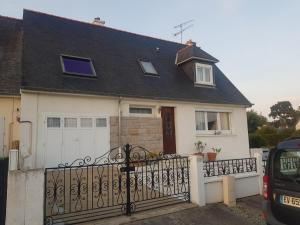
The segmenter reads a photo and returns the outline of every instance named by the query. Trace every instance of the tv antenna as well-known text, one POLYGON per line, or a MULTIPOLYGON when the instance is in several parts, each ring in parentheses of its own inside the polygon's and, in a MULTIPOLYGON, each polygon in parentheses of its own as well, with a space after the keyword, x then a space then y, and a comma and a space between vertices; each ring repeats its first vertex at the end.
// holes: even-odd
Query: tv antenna
POLYGON ((189 24, 192 23, 194 20, 193 19, 182 23, 175 26, 174 27, 175 29, 179 28, 180 30, 178 32, 174 33, 174 35, 175 37, 180 34, 181 40, 181 44, 182 42, 182 36, 183 32, 193 26, 195 24, 189 24))

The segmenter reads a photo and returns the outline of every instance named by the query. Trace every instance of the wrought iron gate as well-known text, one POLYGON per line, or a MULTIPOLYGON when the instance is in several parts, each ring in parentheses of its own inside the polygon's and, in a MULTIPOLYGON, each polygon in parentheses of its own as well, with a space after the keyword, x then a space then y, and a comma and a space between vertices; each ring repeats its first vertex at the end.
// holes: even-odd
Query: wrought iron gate
POLYGON ((129 215, 135 212, 178 203, 186 202, 190 202, 189 162, 187 157, 176 155, 165 155, 161 154, 157 155, 141 147, 134 147, 128 144, 120 150, 117 148, 111 150, 104 155, 92 161, 91 156, 76 160, 70 164, 59 165, 57 168, 45 168, 45 201, 44 206, 45 224, 74 224, 91 221, 124 214, 129 215))

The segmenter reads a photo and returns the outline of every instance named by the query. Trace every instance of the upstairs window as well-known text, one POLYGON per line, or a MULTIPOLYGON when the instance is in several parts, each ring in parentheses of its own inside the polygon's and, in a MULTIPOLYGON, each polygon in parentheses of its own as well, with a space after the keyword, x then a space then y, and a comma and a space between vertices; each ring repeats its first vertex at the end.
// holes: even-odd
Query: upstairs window
POLYGON ((214 83, 212 67, 211 65, 196 63, 196 71, 195 82, 196 84, 213 85, 214 83))
POLYGON ((150 75, 158 76, 158 74, 156 70, 151 62, 146 60, 139 60, 140 65, 144 73, 150 75))
POLYGON ((87 58, 83 58, 70 56, 61 55, 61 62, 63 73, 68 74, 81 76, 88 77, 96 77, 96 75, 91 59, 87 58))

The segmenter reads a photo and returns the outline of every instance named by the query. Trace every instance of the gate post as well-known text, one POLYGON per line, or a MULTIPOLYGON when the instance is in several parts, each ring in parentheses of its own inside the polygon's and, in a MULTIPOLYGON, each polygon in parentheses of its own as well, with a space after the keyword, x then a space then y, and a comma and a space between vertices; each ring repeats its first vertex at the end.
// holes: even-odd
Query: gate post
POLYGON ((257 172, 259 176, 259 194, 262 195, 263 193, 263 181, 264 171, 262 161, 262 153, 258 152, 254 153, 254 155, 256 159, 257 172))
POLYGON ((131 152, 129 143, 128 145, 127 143, 125 146, 125 155, 126 173, 126 189, 127 193, 126 210, 126 215, 129 216, 131 215, 131 206, 130 189, 130 150, 131 152))
POLYGON ((200 206, 204 206, 206 205, 205 188, 204 178, 203 167, 203 158, 200 156, 194 155, 190 155, 190 170, 191 174, 190 178, 191 182, 191 202, 196 204, 200 206))

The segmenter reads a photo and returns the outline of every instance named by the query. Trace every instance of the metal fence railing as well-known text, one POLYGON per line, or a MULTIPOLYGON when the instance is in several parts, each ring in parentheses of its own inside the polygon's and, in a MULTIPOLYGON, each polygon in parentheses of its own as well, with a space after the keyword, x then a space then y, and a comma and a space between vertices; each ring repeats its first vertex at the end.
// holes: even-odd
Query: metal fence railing
POLYGON ((204 162, 203 171, 204 169, 204 177, 209 177, 226 175, 231 174, 237 174, 253 172, 257 172, 257 167, 256 158, 242 158, 240 159, 220 160, 208 162, 204 162))
POLYGON ((5 224, 6 212, 6 201, 7 187, 7 183, 8 165, 8 158, 2 159, 0 157, 0 224, 5 224))

